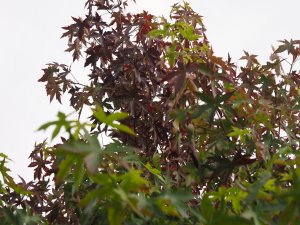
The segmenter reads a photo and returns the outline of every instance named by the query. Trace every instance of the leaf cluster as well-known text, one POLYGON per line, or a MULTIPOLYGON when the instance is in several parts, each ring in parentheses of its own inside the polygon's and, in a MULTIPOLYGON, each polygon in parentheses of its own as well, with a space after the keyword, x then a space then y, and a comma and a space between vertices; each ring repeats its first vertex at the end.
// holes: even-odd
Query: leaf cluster
POLYGON ((246 63, 237 69, 229 56, 225 59, 216 56, 206 36, 202 18, 186 3, 172 5, 170 18, 156 17, 145 11, 135 14, 125 12, 129 1, 113 0, 87 0, 86 5, 87 13, 85 18, 73 18, 74 23, 64 27, 63 38, 68 38, 68 47, 65 51, 71 52, 74 60, 84 60, 84 66, 90 70, 86 76, 89 80, 86 84, 78 83, 69 65, 56 63, 47 64, 39 81, 44 83, 51 102, 54 98, 61 103, 61 96, 68 91, 71 105, 80 117, 83 107, 91 108, 89 123, 82 123, 78 120, 71 120, 69 115, 58 113, 57 120, 43 124, 39 130, 53 129, 51 138, 61 137, 61 142, 51 147, 46 142, 36 145, 30 156, 34 177, 33 181, 16 183, 8 174, 7 156, 1 155, 0 172, 3 178, 1 182, 0 218, 7 224, 189 224, 209 225, 226 224, 253 224, 257 225, 272 224, 299 224, 299 179, 300 99, 299 95, 300 73, 298 66, 300 42, 296 40, 283 40, 273 51, 268 62, 261 64, 256 56, 245 51, 240 60, 246 63), (100 140, 104 134, 111 138, 111 144, 104 145, 100 140))

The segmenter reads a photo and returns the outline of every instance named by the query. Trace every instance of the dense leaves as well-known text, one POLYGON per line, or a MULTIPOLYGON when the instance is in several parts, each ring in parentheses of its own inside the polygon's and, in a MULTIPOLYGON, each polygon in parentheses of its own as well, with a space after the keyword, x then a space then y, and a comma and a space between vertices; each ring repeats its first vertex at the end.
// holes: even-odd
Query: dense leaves
POLYGON ((207 225, 228 224, 299 224, 299 190, 300 183, 299 156, 300 122, 299 71, 298 66, 300 40, 281 41, 266 64, 259 62, 256 56, 245 51, 241 59, 245 64, 237 69, 232 62, 230 56, 225 60, 215 55, 207 39, 201 17, 186 2, 172 6, 169 19, 151 15, 146 11, 136 14, 127 13, 128 1, 88 0, 85 5, 87 12, 85 18, 73 18, 74 23, 64 27, 63 38, 68 38, 68 47, 65 51, 71 52, 74 60, 84 60, 84 64, 89 70, 87 84, 77 82, 70 65, 55 63, 48 64, 39 80, 44 83, 51 102, 54 98, 61 103, 61 96, 68 91, 71 105, 80 116, 84 107, 92 109, 89 122, 83 123, 59 112, 56 120, 42 125, 39 130, 52 130, 51 140, 61 136, 61 142, 51 147, 46 141, 36 146, 30 156, 31 162, 29 166, 34 169, 34 181, 17 183, 8 174, 9 170, 6 166, 7 156, 1 155, 0 171, 2 175, 1 185, 0 218, 7 224, 199 224, 207 225), (111 137, 111 144, 104 145, 101 138, 103 134, 111 137))

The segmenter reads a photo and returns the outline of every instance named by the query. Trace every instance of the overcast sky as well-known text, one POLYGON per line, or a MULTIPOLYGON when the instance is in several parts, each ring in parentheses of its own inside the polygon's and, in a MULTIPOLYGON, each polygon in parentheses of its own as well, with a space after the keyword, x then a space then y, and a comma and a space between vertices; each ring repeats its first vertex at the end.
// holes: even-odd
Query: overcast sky
MULTIPOLYGON (((29 163, 28 157, 35 143, 47 138, 48 134, 34 131, 43 123, 55 119, 57 111, 70 112, 69 104, 66 100, 63 105, 49 103, 49 99, 46 95, 43 84, 37 82, 42 73, 40 69, 45 68, 45 64, 54 61, 71 64, 71 57, 63 51, 66 47, 66 39, 60 39, 62 32, 61 27, 72 23, 71 16, 77 16, 84 15, 84 0, 30 0, 24 1, 20 0, 10 1, 0 0, 0 26, 1 30, 0 41, 0 100, 1 104, 0 119, 0 151, 8 155, 14 162, 10 164, 14 175, 19 174, 28 180, 34 176, 27 167, 29 163)), ((287 39, 300 39, 300 30, 299 26, 300 16, 298 11, 300 7, 300 1, 296 0, 281 1, 277 0, 254 0, 250 1, 240 0, 190 0, 192 7, 204 17, 208 37, 217 55, 225 57, 229 51, 235 61, 242 56, 243 50, 259 55, 261 59, 266 60, 271 52, 271 44, 276 45, 276 40, 287 39)), ((179 1, 167 0, 136 0, 138 4, 131 9, 135 11, 146 10, 155 15, 167 15, 171 5, 179 1)), ((79 69, 73 72, 80 78, 82 71, 79 69)))

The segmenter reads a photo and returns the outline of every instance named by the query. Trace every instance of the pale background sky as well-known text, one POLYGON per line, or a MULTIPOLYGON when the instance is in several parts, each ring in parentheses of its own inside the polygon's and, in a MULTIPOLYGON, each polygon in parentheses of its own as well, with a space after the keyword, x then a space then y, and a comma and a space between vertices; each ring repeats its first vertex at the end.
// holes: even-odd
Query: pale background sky
MULTIPOLYGON (((14 175, 19 174, 28 180, 33 178, 31 170, 27 168, 29 161, 28 157, 33 148, 35 142, 39 142, 48 137, 46 133, 35 131, 41 124, 54 119, 58 111, 70 112, 69 103, 65 100, 62 105, 53 103, 49 105, 49 99, 46 95, 43 84, 37 82, 41 75, 46 63, 55 61, 69 65, 71 61, 71 57, 63 51, 66 47, 66 39, 60 39, 62 32, 61 27, 72 23, 71 16, 77 16, 84 15, 84 7, 85 0, 18 0, 12 1, 0 0, 0 101, 1 105, 0 116, 0 151, 8 155, 13 161, 10 165, 14 175)), ((277 0, 254 0, 250 1, 240 0, 189 0, 192 7, 204 17, 208 37, 217 55, 226 57, 228 52, 232 55, 234 60, 240 58, 245 50, 260 56, 260 59, 266 60, 271 52, 271 44, 277 45, 276 41, 284 39, 300 39, 300 29, 299 25, 300 17, 300 1, 296 0, 281 1, 277 0)), ((137 0, 138 5, 131 9, 136 11, 144 9, 155 15, 168 15, 169 6, 180 0, 137 0)), ((82 70, 78 69, 73 71, 79 80, 82 70)))

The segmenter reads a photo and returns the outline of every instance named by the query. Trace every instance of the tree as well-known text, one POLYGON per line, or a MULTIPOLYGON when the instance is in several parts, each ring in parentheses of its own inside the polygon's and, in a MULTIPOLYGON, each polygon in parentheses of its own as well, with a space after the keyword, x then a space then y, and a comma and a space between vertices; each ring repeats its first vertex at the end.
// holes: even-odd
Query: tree
POLYGON ((45 142, 38 144, 30 155, 31 161, 29 167, 34 167, 34 180, 27 183, 23 180, 18 184, 10 177, 6 166, 7 156, 2 155, 1 171, 3 178, 1 185, 1 217, 5 224, 207 224, 297 224, 299 217, 299 153, 300 123, 299 70, 295 69, 299 55, 300 40, 283 41, 274 51, 266 64, 261 64, 255 56, 246 52, 242 59, 246 64, 238 69, 234 66, 229 55, 226 60, 216 56, 206 36, 202 18, 186 2, 172 6, 170 19, 156 17, 144 11, 138 14, 126 13, 127 0, 88 0, 85 5, 87 12, 86 18, 73 18, 74 23, 65 27, 62 37, 69 39, 67 51, 73 53, 73 60, 85 60, 85 67, 90 69, 87 84, 80 84, 74 77, 70 66, 58 63, 47 64, 39 81, 45 83, 47 95, 61 102, 61 95, 69 92, 71 105, 80 117, 83 107, 91 108, 90 123, 83 123, 59 112, 56 120, 42 125, 39 130, 53 129, 52 139, 61 135, 61 143, 51 146, 45 142), (111 137, 112 143, 104 146, 98 137, 103 133, 111 137))

